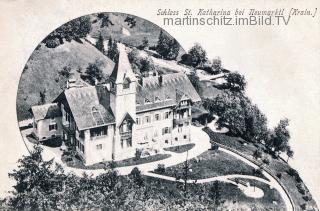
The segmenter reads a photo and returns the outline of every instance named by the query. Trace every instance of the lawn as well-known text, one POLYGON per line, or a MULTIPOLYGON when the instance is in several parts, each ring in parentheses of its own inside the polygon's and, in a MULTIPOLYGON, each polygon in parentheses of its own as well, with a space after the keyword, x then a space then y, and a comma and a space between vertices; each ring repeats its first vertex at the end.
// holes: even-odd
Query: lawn
MULTIPOLYGON (((248 197, 236 186, 232 184, 228 183, 221 182, 217 182, 219 189, 219 198, 220 204, 217 210, 280 210, 278 211, 284 210, 284 204, 279 194, 276 190, 270 188, 266 185, 262 183, 256 182, 256 186, 260 188, 264 191, 265 195, 261 198, 254 198, 248 197), (277 204, 274 204, 273 201, 277 201, 277 204)), ((179 198, 179 194, 183 193, 183 184, 181 183, 169 181, 151 177, 145 177, 146 186, 152 186, 157 187, 157 190, 163 194, 171 196, 172 200, 177 201, 177 198, 179 198)), ((197 197, 197 200, 201 200, 203 203, 208 202, 211 206, 211 211, 213 208, 213 204, 210 200, 210 196, 211 188, 214 183, 208 183, 204 184, 188 184, 187 188, 188 196, 191 197, 197 197)))
MULTIPOLYGON (((199 156, 190 160, 189 163, 189 167, 193 170, 188 174, 190 179, 201 179, 219 176, 226 175, 236 174, 247 175, 255 175, 264 178, 264 176, 260 173, 257 174, 254 170, 254 168, 239 160, 231 155, 221 151, 210 150, 203 153, 199 156)), ((186 163, 181 163, 171 167, 166 168, 163 174, 168 176, 177 177, 183 177, 184 168, 186 163)))
POLYGON ((177 153, 183 153, 191 149, 196 145, 192 143, 193 144, 188 144, 177 146, 170 147, 164 148, 165 151, 169 151, 177 153))
MULTIPOLYGON (((303 199, 311 196, 305 184, 301 181, 299 176, 292 176, 288 174, 290 167, 285 161, 280 158, 276 158, 267 153, 265 150, 262 151, 262 157, 270 161, 269 165, 264 164, 264 169, 274 176, 278 181, 285 189, 289 194, 293 202, 294 206, 296 210, 303 210, 302 207, 306 205, 306 210, 317 210, 317 205, 313 199, 309 200, 303 199), (303 195, 299 191, 298 186, 305 190, 303 195), (279 177, 281 173, 281 179, 279 177)), ((207 132, 211 140, 215 142, 226 146, 238 151, 254 162, 257 162, 252 156, 259 146, 262 150, 265 147, 261 144, 257 144, 249 143, 238 137, 234 137, 219 133, 216 133, 205 127, 204 131, 207 132)), ((262 163, 260 160, 258 163, 262 163)))
POLYGON ((136 165, 153 162, 165 159, 171 156, 170 154, 158 154, 138 159, 134 158, 130 158, 118 161, 114 161, 102 162, 86 166, 85 166, 81 160, 77 155, 73 157, 71 156, 69 152, 64 152, 62 155, 61 160, 65 163, 70 167, 78 168, 83 169, 92 169, 90 170, 99 169, 104 169, 105 167, 110 168, 111 166, 114 167, 120 167, 136 165))

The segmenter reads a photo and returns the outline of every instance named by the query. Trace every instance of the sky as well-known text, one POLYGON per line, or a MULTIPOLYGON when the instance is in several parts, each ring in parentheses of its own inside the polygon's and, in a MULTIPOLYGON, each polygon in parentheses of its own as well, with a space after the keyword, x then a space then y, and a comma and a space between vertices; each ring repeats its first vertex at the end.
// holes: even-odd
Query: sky
POLYGON ((1 112, 0 125, 0 146, 2 157, 0 161, 0 190, 8 189, 12 184, 7 178, 7 172, 13 170, 16 160, 27 151, 22 144, 16 121, 15 101, 16 93, 21 72, 29 56, 40 41, 55 28, 72 19, 83 15, 101 11, 110 12, 122 12, 137 15, 163 27, 187 50, 196 42, 200 43, 206 50, 209 58, 220 56, 225 68, 238 71, 245 75, 248 82, 247 94, 267 116, 271 128, 282 118, 286 117, 290 119, 291 145, 295 153, 293 160, 288 162, 298 170, 319 205, 320 199, 320 167, 320 137, 319 133, 320 111, 320 88, 319 84, 320 48, 320 21, 319 14, 313 19, 306 17, 295 18, 286 27, 269 26, 163 26, 161 17, 156 15, 159 8, 183 9, 212 8, 220 9, 251 8, 261 9, 272 8, 313 8, 320 5, 314 1, 279 1, 268 1, 268 5, 264 4, 265 1, 235 1, 231 4, 227 1, 198 1, 196 5, 189 0, 185 0, 183 5, 176 1, 166 1, 158 2, 153 0, 145 1, 144 7, 132 6, 143 4, 134 0, 127 4, 116 1, 91 0, 93 1, 76 0, 49 0, 45 2, 38 0, 22 0, 8 1, 0 1, 0 27, 5 30, 0 31, 0 46, 5 46, 5 50, 0 51, 1 68, 0 75, 1 112))

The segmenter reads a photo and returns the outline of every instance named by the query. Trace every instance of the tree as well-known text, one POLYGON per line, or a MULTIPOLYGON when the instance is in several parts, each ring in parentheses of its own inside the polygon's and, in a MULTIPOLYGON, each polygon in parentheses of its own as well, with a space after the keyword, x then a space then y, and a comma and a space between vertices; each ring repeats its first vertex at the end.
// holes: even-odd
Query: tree
POLYGON ((212 113, 218 114, 219 118, 217 123, 221 127, 227 127, 231 134, 241 137, 248 141, 253 142, 261 142, 262 140, 266 141, 269 133, 267 125, 267 120, 264 114, 260 111, 256 105, 252 104, 251 100, 240 92, 225 91, 217 96, 212 100, 210 99, 204 99, 203 103, 204 107, 212 113))
POLYGON ((104 40, 101 34, 100 34, 98 39, 95 45, 96 48, 104 54, 105 53, 104 44, 104 40))
POLYGON ((63 25, 55 30, 51 33, 44 39, 44 43, 45 43, 47 47, 49 47, 53 48, 61 44, 63 44, 64 40, 68 41, 69 42, 72 40, 80 41, 80 38, 83 38, 87 36, 91 30, 91 22, 89 17, 85 16, 73 20, 63 25))
POLYGON ((246 85, 247 84, 245 79, 243 75, 242 75, 237 72, 235 72, 227 74, 226 79, 228 86, 231 89, 229 90, 241 92, 245 91, 246 85))
POLYGON ((89 84, 94 85, 98 82, 101 82, 105 77, 102 71, 98 66, 96 63, 89 63, 88 67, 86 68, 85 75, 82 75, 82 78, 89 83, 89 84))
POLYGON ((194 73, 187 75, 190 81, 198 93, 199 93, 199 92, 201 88, 201 86, 199 78, 195 73, 194 73))
POLYGON ((222 62, 220 57, 217 57, 213 59, 212 62, 212 69, 214 73, 220 73, 222 68, 222 62))
POLYGON ((9 174, 9 177, 14 178, 17 184, 14 187, 13 196, 9 198, 9 205, 14 208, 18 210, 44 210, 55 209, 58 201, 56 196, 58 192, 63 191, 64 187, 64 183, 65 177, 62 167, 58 165, 54 166, 52 161, 54 160, 44 161, 41 154, 42 150, 40 146, 36 145, 30 155, 24 157, 18 161, 18 169, 9 174))
POLYGON ((289 121, 286 117, 285 119, 281 119, 276 127, 275 127, 271 136, 271 138, 268 143, 267 142, 269 148, 273 148, 274 150, 274 152, 284 152, 288 150, 288 143, 290 138, 290 134, 288 128, 287 128, 289 125, 289 121))
POLYGON ((144 180, 142 176, 141 172, 136 166, 135 169, 134 167, 129 175, 129 178, 131 178, 135 184, 139 186, 140 187, 144 185, 144 180))
POLYGON ((191 57, 191 63, 193 67, 202 66, 207 60, 207 56, 206 52, 199 43, 196 43, 189 51, 188 53, 191 57))
POLYGON ((144 37, 142 41, 142 44, 140 46, 141 49, 145 49, 149 47, 149 41, 147 37, 144 37))
POLYGON ((112 61, 117 62, 119 54, 119 52, 117 46, 117 42, 112 40, 111 36, 108 42, 108 50, 107 55, 112 61))
POLYGON ((46 89, 42 90, 44 91, 40 91, 39 96, 40 94, 40 99, 38 103, 38 105, 42 105, 46 103, 46 89))
POLYGON ((153 62, 150 57, 148 57, 140 59, 140 64, 138 65, 140 68, 141 75, 142 74, 148 74, 149 71, 154 71, 155 68, 153 62))
POLYGON ((294 152, 289 146, 286 152, 287 156, 287 164, 289 160, 291 158, 293 158, 294 154, 294 152))
POLYGON ((110 20, 108 15, 105 13, 99 13, 97 17, 101 20, 101 23, 100 28, 107 27, 109 27, 109 25, 114 25, 111 20, 110 20))
POLYGON ((221 198, 221 188, 218 181, 215 181, 211 187, 210 186, 209 197, 213 200, 214 210, 217 210, 217 208, 220 204, 221 198))
POLYGON ((179 53, 180 47, 178 43, 175 39, 170 38, 167 34, 162 31, 160 31, 160 32, 157 45, 156 48, 156 50, 163 58, 167 59, 172 60, 176 59, 179 53))

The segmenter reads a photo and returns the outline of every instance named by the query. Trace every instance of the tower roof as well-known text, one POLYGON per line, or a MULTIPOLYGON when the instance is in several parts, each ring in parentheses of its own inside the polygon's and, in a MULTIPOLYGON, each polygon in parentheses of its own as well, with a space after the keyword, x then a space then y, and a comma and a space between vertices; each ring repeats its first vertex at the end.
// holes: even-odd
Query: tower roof
POLYGON ((128 58, 125 45, 121 43, 117 43, 117 47, 119 52, 119 55, 117 63, 116 63, 112 72, 110 76, 110 80, 111 78, 116 84, 121 83, 123 83, 126 78, 127 78, 131 81, 136 81, 136 78, 133 72, 129 61, 128 58))

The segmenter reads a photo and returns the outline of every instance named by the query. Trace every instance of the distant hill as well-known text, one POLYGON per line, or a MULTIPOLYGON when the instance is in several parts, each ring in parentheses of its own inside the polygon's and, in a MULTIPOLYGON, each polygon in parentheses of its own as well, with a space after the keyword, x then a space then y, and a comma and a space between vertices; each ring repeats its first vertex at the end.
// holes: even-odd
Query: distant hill
POLYGON ((80 43, 75 41, 67 42, 55 48, 48 48, 41 44, 33 53, 29 59, 20 79, 17 97, 17 108, 18 120, 21 120, 32 117, 28 110, 32 105, 36 105, 40 99, 40 91, 46 90, 46 101, 49 102, 59 95, 63 89, 66 83, 66 80, 58 73, 66 66, 71 68, 71 72, 77 77, 79 77, 80 71, 84 72, 89 63, 93 63, 98 60, 99 67, 107 74, 110 74, 113 68, 114 64, 109 58, 104 55, 93 46, 87 42, 80 43))
MULTIPOLYGON (((159 34, 162 29, 158 26, 146 20, 130 15, 119 13, 100 13, 100 15, 96 14, 88 15, 91 23, 91 30, 87 37, 92 39, 76 41, 72 40, 71 42, 66 41, 54 48, 47 48, 42 42, 33 53, 27 63, 20 78, 17 97, 17 109, 18 121, 23 120, 31 117, 29 110, 31 106, 38 104, 40 100, 40 93, 45 90, 46 102, 50 102, 58 96, 65 87, 67 79, 62 76, 59 73, 65 66, 70 68, 75 77, 79 77, 81 72, 84 72, 89 63, 98 63, 100 68, 104 71, 104 73, 109 75, 113 69, 114 63, 109 58, 99 51, 93 46, 100 33, 106 41, 110 36, 115 40, 119 41, 130 47, 137 47, 141 44, 145 36, 149 42, 149 46, 153 46, 157 45, 159 34), (108 18, 108 24, 101 27, 104 17, 108 18), (125 20, 129 18, 131 22, 125 20)), ((157 70, 164 72, 175 72, 181 69, 176 61, 167 61, 160 59, 155 59, 157 70)), ((185 52, 181 46, 178 58, 185 52)))

